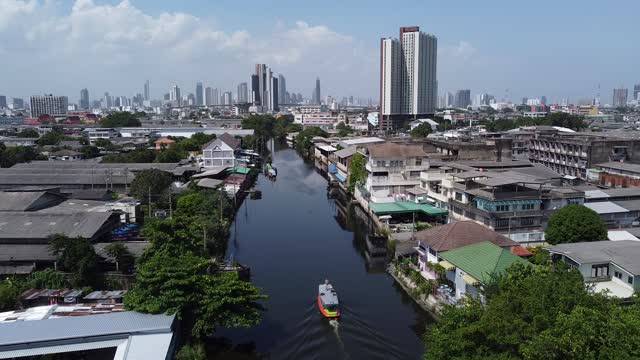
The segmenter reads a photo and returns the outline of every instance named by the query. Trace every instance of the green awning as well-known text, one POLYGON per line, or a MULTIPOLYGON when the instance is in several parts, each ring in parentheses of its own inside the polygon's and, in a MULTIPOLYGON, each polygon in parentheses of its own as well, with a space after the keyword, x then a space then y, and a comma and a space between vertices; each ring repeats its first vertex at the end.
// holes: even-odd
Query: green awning
POLYGON ((429 204, 416 203, 412 202, 395 202, 391 203, 369 203, 369 207, 376 215, 393 214, 407 213, 420 212, 430 215, 436 216, 437 215, 447 215, 448 211, 434 206, 429 204))
POLYGON ((245 175, 249 173, 251 169, 247 167, 235 167, 229 170, 233 173, 240 174, 245 174, 245 175))

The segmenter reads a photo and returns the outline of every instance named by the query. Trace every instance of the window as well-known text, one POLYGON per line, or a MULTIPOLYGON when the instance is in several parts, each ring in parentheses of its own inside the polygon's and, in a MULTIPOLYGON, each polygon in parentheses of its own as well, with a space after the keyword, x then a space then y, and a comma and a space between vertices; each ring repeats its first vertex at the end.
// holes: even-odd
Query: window
POLYGON ((522 210, 525 211, 530 210, 534 210, 535 205, 533 204, 522 204, 522 210))
POLYGON ((633 278, 632 276, 628 276, 627 282, 632 285, 633 283, 633 278))
POLYGON ((462 194, 458 192, 455 192, 455 200, 458 201, 462 201, 462 194))
POLYGON ((434 255, 432 256, 437 256, 437 252, 430 247, 429 248, 429 254, 434 255))
POLYGON ((534 224, 534 218, 521 218, 520 222, 521 226, 530 226, 534 224))
POLYGON ((499 212, 505 212, 510 211, 510 205, 497 205, 496 207, 496 211, 499 212))
POLYGON ((619 271, 614 271, 614 276, 619 279, 622 279, 622 273, 618 272, 619 271))
POLYGON ((421 166, 422 164, 422 158, 416 158, 415 163, 416 166, 421 166))
POLYGON ((509 219, 499 219, 497 220, 496 221, 496 228, 501 228, 508 227, 509 225, 509 219))
POLYGON ((379 167, 385 167, 386 165, 385 161, 376 161, 376 166, 379 167))
POLYGON ((598 265, 592 265, 591 277, 595 278, 598 277, 608 277, 609 275, 609 265, 607 264, 600 264, 598 265))

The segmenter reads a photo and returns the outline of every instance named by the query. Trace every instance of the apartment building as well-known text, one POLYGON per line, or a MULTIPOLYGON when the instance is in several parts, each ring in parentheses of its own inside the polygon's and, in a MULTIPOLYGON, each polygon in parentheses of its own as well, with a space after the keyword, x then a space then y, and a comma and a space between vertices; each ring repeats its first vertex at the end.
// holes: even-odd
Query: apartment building
POLYGON ((365 184, 365 189, 370 195, 370 202, 393 202, 399 197, 404 196, 405 190, 416 187, 420 185, 420 173, 429 169, 429 162, 426 153, 420 145, 405 145, 388 142, 387 143, 370 145, 363 149, 364 152, 367 157, 366 166, 367 178, 365 184))
POLYGON ((50 116, 64 115, 67 113, 68 103, 68 98, 65 96, 43 95, 45 96, 30 96, 30 102, 31 116, 36 118, 42 115, 52 115, 50 116))
POLYGON ((556 171, 561 174, 575 177, 584 180, 588 180, 588 170, 596 164, 612 161, 640 161, 640 139, 631 139, 602 135, 578 133, 556 133, 554 134, 539 134, 530 141, 529 148, 530 161, 534 163, 540 163, 556 171))

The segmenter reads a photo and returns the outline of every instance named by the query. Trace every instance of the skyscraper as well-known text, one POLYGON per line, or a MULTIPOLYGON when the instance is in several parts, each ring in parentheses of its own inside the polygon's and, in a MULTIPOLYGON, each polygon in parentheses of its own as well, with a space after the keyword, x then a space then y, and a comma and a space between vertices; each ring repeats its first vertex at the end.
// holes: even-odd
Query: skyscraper
POLYGON ((400 27, 400 39, 382 38, 380 48, 380 83, 381 129, 389 130, 398 128, 406 118, 434 114, 437 103, 437 80, 436 76, 437 60, 437 40, 435 36, 420 31, 418 26, 400 27))
POLYGON ((255 64, 255 73, 251 77, 251 102, 255 105, 262 106, 263 111, 268 112, 278 110, 278 78, 273 78, 273 72, 269 67, 264 64, 255 64))
POLYGON ((313 103, 316 105, 320 105, 321 103, 321 99, 320 80, 318 76, 315 83, 315 86, 313 96, 313 103))
POLYGON ((196 87, 196 95, 195 93, 196 104, 194 105, 200 106, 204 105, 203 89, 203 85, 202 82, 197 82, 196 87))
POLYGON ((7 108, 6 96, 2 95, 0 95, 0 109, 7 108))
POLYGON ((89 92, 87 88, 85 88, 80 91, 80 96, 79 105, 80 109, 88 109, 89 107, 89 92))
POLYGON ((460 90, 456 91, 455 98, 455 106, 459 108, 467 108, 470 104, 471 106, 471 94, 469 89, 465 89, 467 90, 460 90))
POLYGON ((232 105, 233 101, 232 94, 231 92, 224 92, 222 95, 222 105, 232 105))
POLYGON ((635 86, 634 84, 633 96, 634 100, 640 100, 640 84, 636 84, 635 86))
POLYGON ((622 107, 626 106, 627 102, 628 93, 628 89, 624 88, 620 88, 616 89, 613 89, 613 106, 616 107, 622 107))
POLYGON ((170 94, 170 101, 175 102, 175 105, 179 107, 180 105, 181 107, 182 97, 181 99, 180 88, 176 85, 174 84, 171 89, 170 94))
POLYGON ((278 105, 286 103, 285 100, 286 87, 286 81, 285 77, 281 74, 279 74, 278 77, 278 92, 277 90, 278 96, 278 105))
POLYGON ((105 92, 104 97, 104 103, 103 105, 106 109, 110 109, 113 105, 113 100, 109 93, 107 92, 105 92))
POLYGON ((68 98, 65 96, 43 95, 45 96, 30 96, 30 103, 31 113, 32 117, 37 117, 41 115, 46 114, 54 116, 59 115, 63 115, 67 113, 68 102, 68 98))
POLYGON ((144 99, 145 101, 149 101, 150 99, 150 93, 149 84, 149 80, 147 80, 144 85, 144 92, 143 90, 144 95, 144 99))
POLYGON ((220 91, 219 89, 215 88, 212 91, 212 105, 220 105, 221 98, 220 91))
POLYGON ((240 103, 245 103, 249 102, 248 99, 248 86, 246 82, 245 82, 238 84, 237 91, 237 102, 240 103))
POLYGON ((13 109, 24 109, 24 100, 21 98, 13 98, 12 101, 13 109))
POLYGON ((209 87, 206 87, 205 90, 205 100, 204 98, 205 104, 206 106, 210 106, 213 105, 213 88, 209 87))

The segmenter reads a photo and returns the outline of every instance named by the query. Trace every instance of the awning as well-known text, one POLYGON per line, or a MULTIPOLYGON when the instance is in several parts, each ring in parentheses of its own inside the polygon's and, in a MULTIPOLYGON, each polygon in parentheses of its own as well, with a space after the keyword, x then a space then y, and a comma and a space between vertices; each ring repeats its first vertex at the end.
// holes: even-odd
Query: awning
POLYGON ((480 283, 479 280, 478 280, 473 277, 469 275, 463 275, 462 278, 464 282, 470 285, 475 286, 479 284, 480 283))
POLYGON ((405 201, 406 202, 380 203, 369 203, 369 207, 376 215, 404 213, 421 212, 431 216, 442 215, 447 215, 448 211, 429 204, 421 203, 417 203, 405 201))
POLYGON ((455 265, 454 265, 449 262, 445 260, 443 260, 439 262, 439 266, 440 264, 445 270, 450 271, 454 269, 455 269, 455 265))
POLYGON ((337 168, 335 164, 334 163, 330 163, 328 166, 328 172, 331 174, 336 174, 337 172, 337 168))
POLYGON ((343 176, 339 173, 334 173, 336 174, 332 174, 342 183, 345 183, 346 180, 344 176, 343 176))

